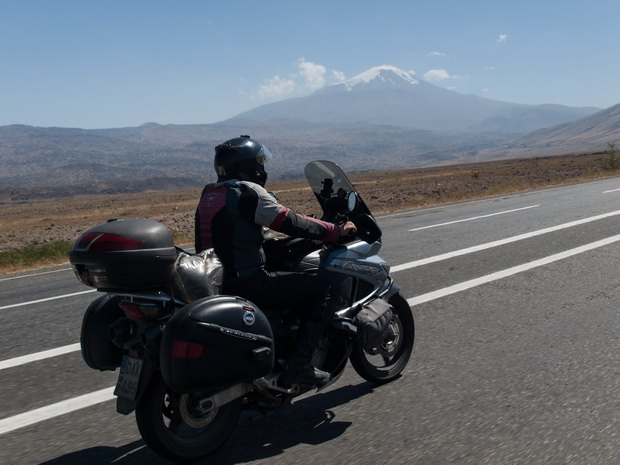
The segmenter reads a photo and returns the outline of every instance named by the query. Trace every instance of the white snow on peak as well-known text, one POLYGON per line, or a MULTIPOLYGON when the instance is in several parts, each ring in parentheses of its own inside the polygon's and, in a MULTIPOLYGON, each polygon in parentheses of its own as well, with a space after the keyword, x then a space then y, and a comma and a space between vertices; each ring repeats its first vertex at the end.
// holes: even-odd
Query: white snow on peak
POLYGON ((390 73, 384 73, 384 71, 391 72, 410 84, 419 84, 419 82, 412 73, 404 71, 393 66, 385 65, 381 66, 375 67, 361 73, 354 77, 333 85, 344 85, 347 90, 351 90, 355 86, 359 84, 365 84, 377 79, 387 83, 391 83, 395 87, 399 87, 403 83, 398 80, 394 80, 390 73))

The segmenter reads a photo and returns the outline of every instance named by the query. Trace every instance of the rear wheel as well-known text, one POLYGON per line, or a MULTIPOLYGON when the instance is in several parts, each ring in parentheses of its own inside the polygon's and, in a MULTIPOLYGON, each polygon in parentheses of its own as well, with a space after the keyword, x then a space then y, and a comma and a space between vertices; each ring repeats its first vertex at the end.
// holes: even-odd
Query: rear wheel
POLYGON ((180 394, 171 390, 157 373, 152 379, 136 409, 136 421, 141 435, 148 446, 159 455, 172 461, 183 462, 194 461, 208 456, 221 446, 228 438, 237 424, 242 404, 242 397, 220 407, 202 411, 198 409, 198 398, 191 394, 180 394))
POLYGON ((410 306, 400 294, 396 294, 388 300, 393 310, 393 314, 388 334, 381 344, 369 351, 364 350, 358 343, 354 346, 350 358, 353 367, 360 376, 369 381, 380 384, 386 383, 398 377, 407 364, 412 353, 415 335, 415 328, 413 315, 410 306))

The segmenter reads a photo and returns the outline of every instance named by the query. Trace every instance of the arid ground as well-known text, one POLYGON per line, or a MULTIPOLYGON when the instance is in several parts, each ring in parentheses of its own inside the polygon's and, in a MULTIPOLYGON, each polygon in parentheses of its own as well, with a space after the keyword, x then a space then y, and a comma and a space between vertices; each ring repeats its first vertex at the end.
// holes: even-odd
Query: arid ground
MULTIPOLYGON (((370 209, 374 214, 502 194, 605 177, 617 176, 620 172, 602 168, 605 153, 592 154, 579 154, 487 162, 476 164, 454 165, 395 171, 367 173, 351 175, 351 179, 370 209)), ((83 231, 112 218, 150 218, 164 223, 172 232, 178 244, 192 243, 193 235, 193 217, 200 189, 183 191, 153 191, 139 194, 125 195, 86 196, 59 200, 52 199, 22 203, 3 202, 0 206, 0 252, 35 244, 41 244, 56 241, 72 241, 83 231)), ((269 182, 267 188, 275 192, 280 202, 301 213, 307 214, 316 213, 317 204, 305 181, 301 179, 297 181, 269 182)))

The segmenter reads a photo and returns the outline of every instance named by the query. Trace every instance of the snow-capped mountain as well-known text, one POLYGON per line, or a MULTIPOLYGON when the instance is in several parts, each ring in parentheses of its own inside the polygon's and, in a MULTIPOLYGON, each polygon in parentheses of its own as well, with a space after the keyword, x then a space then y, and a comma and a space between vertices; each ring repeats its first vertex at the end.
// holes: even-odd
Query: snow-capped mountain
POLYGON ((372 68, 354 77, 332 85, 328 87, 335 88, 342 86, 348 91, 374 87, 402 89, 410 85, 418 85, 420 82, 412 73, 404 71, 392 66, 386 65, 372 68))
POLYGON ((523 105, 492 100, 472 95, 465 95, 439 87, 417 78, 413 74, 391 66, 385 65, 372 68, 350 79, 325 87, 306 97, 289 99, 261 106, 237 116, 231 121, 266 121, 270 119, 282 119, 299 120, 317 123, 346 124, 365 123, 403 127, 444 132, 474 132, 493 131, 522 133, 573 121, 598 111, 598 108, 576 108, 557 105, 523 105))

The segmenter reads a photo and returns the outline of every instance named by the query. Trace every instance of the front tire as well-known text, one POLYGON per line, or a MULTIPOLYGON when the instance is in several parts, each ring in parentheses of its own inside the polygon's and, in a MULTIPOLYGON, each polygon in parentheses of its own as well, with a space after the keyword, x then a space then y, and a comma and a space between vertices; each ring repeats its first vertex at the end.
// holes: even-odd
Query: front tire
POLYGON ((141 400, 136 409, 136 420, 141 436, 149 447, 160 456, 176 462, 187 462, 199 460, 211 454, 227 440, 237 424, 242 404, 242 398, 238 398, 219 408, 215 408, 207 412, 199 412, 192 409, 192 394, 182 395, 171 390, 165 383, 160 374, 156 373, 151 380, 141 400))
POLYGON ((350 360, 357 373, 363 378, 373 383, 382 384, 389 382, 398 377, 407 364, 413 350, 415 334, 415 325, 412 311, 405 299, 399 294, 395 294, 388 300, 393 310, 393 314, 388 335, 379 346, 368 352, 363 349, 359 343, 354 345, 350 360))

